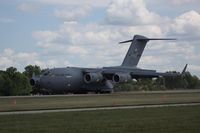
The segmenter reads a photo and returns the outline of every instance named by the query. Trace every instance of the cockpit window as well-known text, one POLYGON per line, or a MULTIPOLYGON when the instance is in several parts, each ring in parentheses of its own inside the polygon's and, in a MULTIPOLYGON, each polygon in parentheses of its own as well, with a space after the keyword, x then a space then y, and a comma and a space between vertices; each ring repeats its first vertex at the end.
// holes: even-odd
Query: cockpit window
POLYGON ((46 76, 50 74, 50 71, 46 71, 46 73, 45 71, 43 75, 46 76))

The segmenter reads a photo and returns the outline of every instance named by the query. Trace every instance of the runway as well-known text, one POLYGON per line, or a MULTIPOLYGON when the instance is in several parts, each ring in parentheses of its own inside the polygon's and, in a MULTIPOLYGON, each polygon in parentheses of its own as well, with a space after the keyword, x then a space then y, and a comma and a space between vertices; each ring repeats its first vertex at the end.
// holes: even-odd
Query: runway
POLYGON ((95 96, 101 95, 100 96, 106 95, 110 95, 131 94, 135 95, 140 94, 166 94, 164 93, 173 94, 178 94, 187 93, 185 94, 190 93, 200 93, 200 89, 191 89, 189 90, 173 90, 157 91, 136 91, 128 92, 130 91, 126 92, 116 92, 109 94, 92 94, 94 93, 88 94, 63 94, 59 95, 61 94, 57 95, 38 95, 22 96, 0 96, 0 99, 11 98, 9 99, 16 98, 32 98, 37 97, 35 98, 40 97, 46 98, 53 97, 78 97, 76 96, 80 97, 95 96))
POLYGON ((58 109, 44 110, 40 110, 24 111, 20 111, 4 112, 0 112, 0 115, 13 115, 28 114, 32 114, 47 113, 64 112, 73 112, 90 111, 106 110, 110 110, 127 109, 135 109, 146 108, 150 108, 167 107, 172 107, 189 106, 195 106, 200 105, 200 103, 174 103, 170 104, 162 104, 146 105, 142 105, 126 106, 118 106, 102 107, 98 107, 94 108, 96 107, 88 108, 82 108, 66 109, 58 109))

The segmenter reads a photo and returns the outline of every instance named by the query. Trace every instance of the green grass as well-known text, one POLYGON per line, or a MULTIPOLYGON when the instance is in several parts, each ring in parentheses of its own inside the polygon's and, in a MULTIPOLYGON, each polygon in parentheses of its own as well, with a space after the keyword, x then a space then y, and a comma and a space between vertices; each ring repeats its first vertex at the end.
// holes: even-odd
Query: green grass
POLYGON ((98 111, 71 112, 53 113, 36 114, 12 115, 8 115, 0 116, 0 132, 3 133, 200 133, 200 106, 186 106, 184 107, 171 107, 155 108, 133 109, 114 110, 98 111))
POLYGON ((171 103, 195 102, 200 102, 200 92, 193 92, 187 93, 189 92, 185 93, 135 93, 124 93, 120 94, 98 95, 86 95, 88 96, 83 95, 73 96, 64 96, 36 97, 8 97, 0 98, 0 112, 6 111, 29 110, 47 109, 66 108, 75 108, 90 107, 111 106, 128 105, 149 104, 171 103))

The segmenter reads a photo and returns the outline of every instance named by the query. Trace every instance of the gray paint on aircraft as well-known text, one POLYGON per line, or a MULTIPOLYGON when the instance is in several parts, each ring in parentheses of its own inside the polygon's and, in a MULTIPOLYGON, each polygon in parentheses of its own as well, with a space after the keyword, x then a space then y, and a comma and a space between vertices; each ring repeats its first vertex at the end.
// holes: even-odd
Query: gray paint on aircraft
POLYGON ((176 39, 154 38, 148 38, 144 36, 139 35, 135 35, 132 40, 124 41, 119 43, 132 42, 126 55, 121 65, 121 66, 106 67, 100 68, 85 68, 75 67, 55 68, 46 70, 42 75, 36 76, 34 75, 30 81, 31 86, 36 86, 44 89, 51 93, 83 93, 92 92, 109 93, 113 91, 113 86, 118 83, 122 83, 132 81, 133 79, 144 78, 151 78, 163 76, 168 76, 172 77, 175 76, 179 76, 185 72, 187 64, 181 73, 164 73, 156 72, 156 70, 152 70, 144 69, 137 68, 137 65, 140 59, 144 49, 148 41, 153 40, 174 40, 176 39))

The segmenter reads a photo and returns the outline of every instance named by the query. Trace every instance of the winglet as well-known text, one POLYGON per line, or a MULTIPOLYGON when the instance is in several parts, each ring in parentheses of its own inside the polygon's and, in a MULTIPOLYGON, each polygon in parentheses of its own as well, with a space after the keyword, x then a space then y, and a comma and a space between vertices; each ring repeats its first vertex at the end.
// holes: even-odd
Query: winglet
POLYGON ((186 64, 181 74, 184 74, 187 68, 187 65, 189 64, 186 64))

